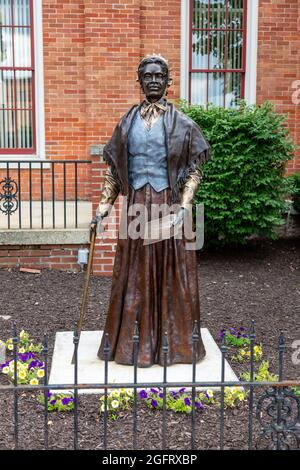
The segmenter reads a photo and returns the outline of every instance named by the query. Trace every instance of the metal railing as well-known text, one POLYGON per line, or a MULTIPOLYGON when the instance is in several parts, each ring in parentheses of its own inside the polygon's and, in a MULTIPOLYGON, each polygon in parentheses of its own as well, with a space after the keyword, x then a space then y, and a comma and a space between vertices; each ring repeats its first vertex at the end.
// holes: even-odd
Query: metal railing
MULTIPOLYGON (((89 160, 32 160, 24 162, 12 160, 8 161, 0 160, 0 229, 47 228, 78 228, 79 208, 82 201, 89 201, 90 182, 88 176, 82 177, 79 172, 85 167, 86 175, 88 166, 93 162, 89 160), (5 217, 7 222, 2 223, 5 217)), ((82 213, 86 214, 86 208, 83 208, 82 213)))
POLYGON ((168 388, 191 388, 192 393, 191 408, 191 436, 190 449, 195 450, 195 440, 197 433, 197 420, 195 402, 197 388, 210 387, 220 387, 220 439, 218 449, 223 450, 224 444, 225 387, 239 386, 249 390, 248 401, 249 408, 248 421, 248 449, 260 449, 264 438, 268 444, 266 448, 275 450, 290 449, 300 449, 300 397, 293 392, 293 387, 300 387, 300 381, 283 381, 283 374, 285 340, 282 332, 279 338, 278 381, 256 381, 254 373, 254 344, 256 335, 253 323, 250 334, 250 380, 230 381, 225 381, 225 364, 227 348, 224 337, 221 347, 221 380, 213 382, 196 381, 196 353, 199 340, 199 329, 196 321, 192 335, 193 352, 192 375, 190 382, 168 382, 168 339, 166 334, 163 339, 163 381, 147 383, 137 382, 137 364, 139 337, 138 327, 136 321, 133 339, 133 382, 121 383, 108 383, 108 359, 110 352, 109 338, 105 336, 104 352, 105 356, 103 382, 90 384, 78 384, 78 349, 79 339, 76 329, 73 336, 74 350, 74 384, 49 384, 48 377, 48 337, 44 335, 42 353, 45 373, 43 383, 35 386, 18 384, 17 369, 18 354, 17 347, 19 340, 14 323, 13 339, 14 385, 0 385, 0 392, 10 391, 14 396, 14 441, 15 449, 19 449, 19 392, 41 390, 44 394, 44 448, 49 449, 48 392, 70 391, 74 389, 74 407, 73 418, 74 450, 79 448, 78 438, 79 426, 78 422, 79 410, 79 390, 88 390, 104 389, 103 450, 108 450, 108 390, 124 388, 133 389, 133 408, 132 449, 137 449, 138 423, 138 404, 137 393, 138 389, 153 387, 160 387, 163 391, 162 424, 162 433, 161 450, 168 449, 166 426, 167 420, 166 393, 168 388), (253 433, 253 423, 254 419, 260 424, 260 433, 258 437, 254 442, 253 433), (255 404, 254 391, 267 387, 257 399, 255 404), (267 419, 263 417, 264 412, 267 419))

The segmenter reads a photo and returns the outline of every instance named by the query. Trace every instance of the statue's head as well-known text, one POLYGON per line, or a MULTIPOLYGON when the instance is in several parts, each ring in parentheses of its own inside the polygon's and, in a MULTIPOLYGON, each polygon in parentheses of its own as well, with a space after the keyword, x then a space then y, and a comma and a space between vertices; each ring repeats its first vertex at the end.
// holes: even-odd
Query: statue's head
POLYGON ((137 80, 138 80, 144 93, 149 101, 157 101, 164 96, 167 92, 168 87, 171 85, 172 81, 170 74, 169 66, 167 60, 162 57, 163 56, 152 54, 154 55, 147 56, 142 59, 139 65, 137 72, 138 76, 137 80))

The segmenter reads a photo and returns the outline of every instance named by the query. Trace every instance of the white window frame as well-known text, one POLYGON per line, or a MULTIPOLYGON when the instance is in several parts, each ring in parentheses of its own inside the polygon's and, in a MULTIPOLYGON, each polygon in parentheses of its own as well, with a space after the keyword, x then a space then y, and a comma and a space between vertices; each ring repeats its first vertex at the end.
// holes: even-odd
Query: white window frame
POLYGON ((46 160, 45 149, 45 122, 44 99, 44 78, 43 55, 43 31, 42 8, 42 0, 35 0, 34 3, 33 13, 34 17, 34 45, 35 67, 35 82, 34 87, 35 91, 36 135, 36 152, 31 154, 0 154, 0 162, 4 160, 5 161, 15 160, 19 161, 40 160, 46 160))
MULTIPOLYGON (((246 50, 246 61, 245 84, 245 89, 244 98, 247 104, 256 104, 256 98, 257 66, 258 23, 259 0, 248 0, 247 5, 247 27, 246 50)), ((181 0, 181 59, 180 94, 181 98, 188 100, 189 78, 189 31, 190 23, 189 0, 181 0)))

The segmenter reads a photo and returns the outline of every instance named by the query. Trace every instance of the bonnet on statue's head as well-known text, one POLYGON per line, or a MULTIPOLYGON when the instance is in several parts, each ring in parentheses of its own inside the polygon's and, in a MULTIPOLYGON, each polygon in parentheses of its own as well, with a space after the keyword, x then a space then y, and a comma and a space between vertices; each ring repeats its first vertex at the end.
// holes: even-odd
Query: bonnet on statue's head
POLYGON ((141 75, 145 66, 148 64, 154 63, 158 63, 162 65, 163 71, 164 73, 167 77, 167 87, 168 87, 172 84, 171 69, 168 60, 165 58, 160 54, 152 53, 154 54, 148 54, 144 57, 141 60, 138 67, 137 72, 137 77, 136 81, 139 81, 141 84, 141 75))

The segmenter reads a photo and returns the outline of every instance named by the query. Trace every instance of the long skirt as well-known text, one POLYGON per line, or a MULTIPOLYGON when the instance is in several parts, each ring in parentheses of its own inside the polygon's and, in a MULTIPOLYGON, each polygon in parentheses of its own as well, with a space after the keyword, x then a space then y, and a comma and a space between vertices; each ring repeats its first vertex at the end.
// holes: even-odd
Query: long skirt
MULTIPOLYGON (((172 237, 147 245, 143 245, 143 238, 118 238, 112 280, 111 295, 103 337, 98 352, 98 357, 104 361, 104 336, 108 334, 110 350, 108 360, 127 365, 134 365, 134 345, 133 338, 136 320, 138 322, 139 338, 137 360, 138 367, 149 367, 154 364, 164 365, 163 343, 165 333, 167 333, 168 350, 167 365, 178 363, 193 363, 193 346, 192 335, 195 320, 197 320, 199 340, 196 344, 195 357, 197 362, 206 355, 200 332, 200 311, 198 287, 196 251, 185 249, 186 239, 183 232, 181 239, 172 237)), ((127 210, 132 203, 144 204, 151 220, 151 204, 174 204, 169 187, 157 193, 149 183, 137 191, 130 187, 127 202, 127 210)), ((128 215, 127 224, 134 218, 128 215)))

